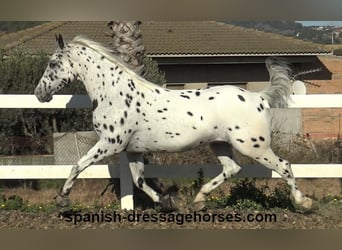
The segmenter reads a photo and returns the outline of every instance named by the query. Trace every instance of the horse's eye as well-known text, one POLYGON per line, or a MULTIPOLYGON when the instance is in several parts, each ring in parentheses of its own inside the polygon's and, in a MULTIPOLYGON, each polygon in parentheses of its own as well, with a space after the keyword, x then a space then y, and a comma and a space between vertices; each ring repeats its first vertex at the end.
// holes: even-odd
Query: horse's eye
POLYGON ((50 62, 49 65, 50 68, 52 68, 56 67, 57 63, 55 62, 50 62))

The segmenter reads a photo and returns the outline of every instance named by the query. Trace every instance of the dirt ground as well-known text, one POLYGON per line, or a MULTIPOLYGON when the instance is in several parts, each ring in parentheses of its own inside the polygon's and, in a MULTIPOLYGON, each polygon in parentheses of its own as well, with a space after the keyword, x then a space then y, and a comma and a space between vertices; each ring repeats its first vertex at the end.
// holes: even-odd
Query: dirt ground
MULTIPOLYGON (((143 210, 139 208, 134 212, 136 217, 141 214, 139 222, 133 220, 133 211, 120 210, 118 206, 106 207, 106 204, 113 204, 113 200, 119 204, 115 194, 108 191, 102 196, 99 195, 105 187, 105 182, 92 180, 83 181, 78 180, 70 197, 74 204, 80 203, 85 207, 91 208, 64 217, 60 216, 58 210, 48 211, 25 212, 17 210, 0 210, 0 229, 68 229, 75 228, 136 229, 174 229, 178 228, 199 229, 293 229, 333 229, 342 228, 342 198, 337 201, 332 200, 324 203, 320 202, 322 197, 341 194, 340 179, 326 179, 322 180, 299 180, 299 186, 308 194, 315 198, 315 208, 310 211, 300 210, 292 211, 281 209, 273 209, 260 211, 248 209, 238 210, 227 207, 223 209, 211 209, 201 212, 192 212, 191 203, 183 203, 179 211, 171 213, 164 213, 151 208, 143 210), (268 214, 276 217, 275 221, 264 221, 268 214), (260 219, 260 221, 247 222, 247 216, 260 219), (153 221, 153 216, 158 217, 160 221, 153 221), (187 221, 184 216, 194 216, 187 221), (110 220, 106 217, 109 221, 105 221, 105 216, 111 216, 110 220), (89 222, 91 216, 96 218, 89 222), (99 208, 93 207, 95 202, 99 208), (148 219, 142 221, 143 216, 148 219), (112 218, 121 218, 115 220, 112 218), (197 214, 196 218, 193 213, 197 214)), ((52 189, 37 191, 22 187, 13 189, 3 189, 1 193, 7 197, 13 194, 18 195, 32 204, 48 203, 53 201, 53 197, 58 189, 52 189)), ((271 191, 281 180, 257 180, 257 186, 267 185, 271 191)), ((228 192, 231 184, 227 183, 221 188, 219 192, 228 192)), ((182 182, 177 185, 187 185, 182 182)))

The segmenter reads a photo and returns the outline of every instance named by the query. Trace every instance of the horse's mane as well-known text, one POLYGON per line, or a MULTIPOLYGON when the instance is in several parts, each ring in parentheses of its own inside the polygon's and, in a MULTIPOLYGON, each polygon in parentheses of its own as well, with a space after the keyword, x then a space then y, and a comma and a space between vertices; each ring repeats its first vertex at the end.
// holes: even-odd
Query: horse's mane
POLYGON ((134 77, 139 79, 142 86, 152 90, 156 88, 158 86, 151 82, 150 82, 143 78, 132 70, 129 67, 121 58, 113 53, 113 50, 107 47, 84 36, 80 35, 77 35, 71 42, 72 44, 76 44, 80 45, 85 46, 93 50, 103 56, 111 62, 117 65, 123 70, 127 72, 130 75, 134 76, 134 77))

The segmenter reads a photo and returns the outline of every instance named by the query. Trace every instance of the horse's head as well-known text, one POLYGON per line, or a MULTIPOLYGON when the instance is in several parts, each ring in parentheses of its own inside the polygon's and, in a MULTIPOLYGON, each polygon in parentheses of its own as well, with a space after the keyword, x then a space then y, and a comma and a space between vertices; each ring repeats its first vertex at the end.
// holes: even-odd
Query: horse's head
POLYGON ((58 47, 55 53, 51 57, 47 67, 36 88, 34 92, 36 96, 40 102, 47 102, 51 101, 53 94, 57 92, 74 79, 75 75, 72 70, 73 66, 72 62, 68 60, 67 53, 67 48, 65 47, 63 39, 61 35, 56 36, 56 40, 58 44, 58 47))

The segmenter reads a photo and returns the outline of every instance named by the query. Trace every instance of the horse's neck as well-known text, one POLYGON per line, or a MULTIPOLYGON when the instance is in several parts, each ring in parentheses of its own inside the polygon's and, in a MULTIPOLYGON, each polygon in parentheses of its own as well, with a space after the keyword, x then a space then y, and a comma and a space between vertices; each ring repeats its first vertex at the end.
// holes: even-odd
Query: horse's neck
POLYGON ((111 96, 117 96, 121 92, 125 93, 129 92, 128 79, 129 77, 126 71, 121 68, 120 66, 108 61, 107 59, 101 59, 101 55, 95 54, 94 55, 90 55, 92 59, 87 61, 87 57, 78 57, 77 63, 75 60, 75 64, 79 65, 78 74, 86 89, 88 94, 92 100, 99 99, 111 96))
POLYGON ((92 100, 100 98, 100 99, 106 96, 116 97, 120 98, 120 92, 134 96, 138 93, 145 92, 146 95, 155 95, 155 90, 159 87, 141 78, 133 73, 132 74, 121 65, 109 60, 101 55, 95 52, 85 55, 83 55, 81 50, 75 50, 74 56, 75 64, 77 68, 78 74, 84 84, 89 96, 92 100), (132 87, 129 83, 129 79, 134 82, 134 87, 136 91, 133 91, 132 87))

